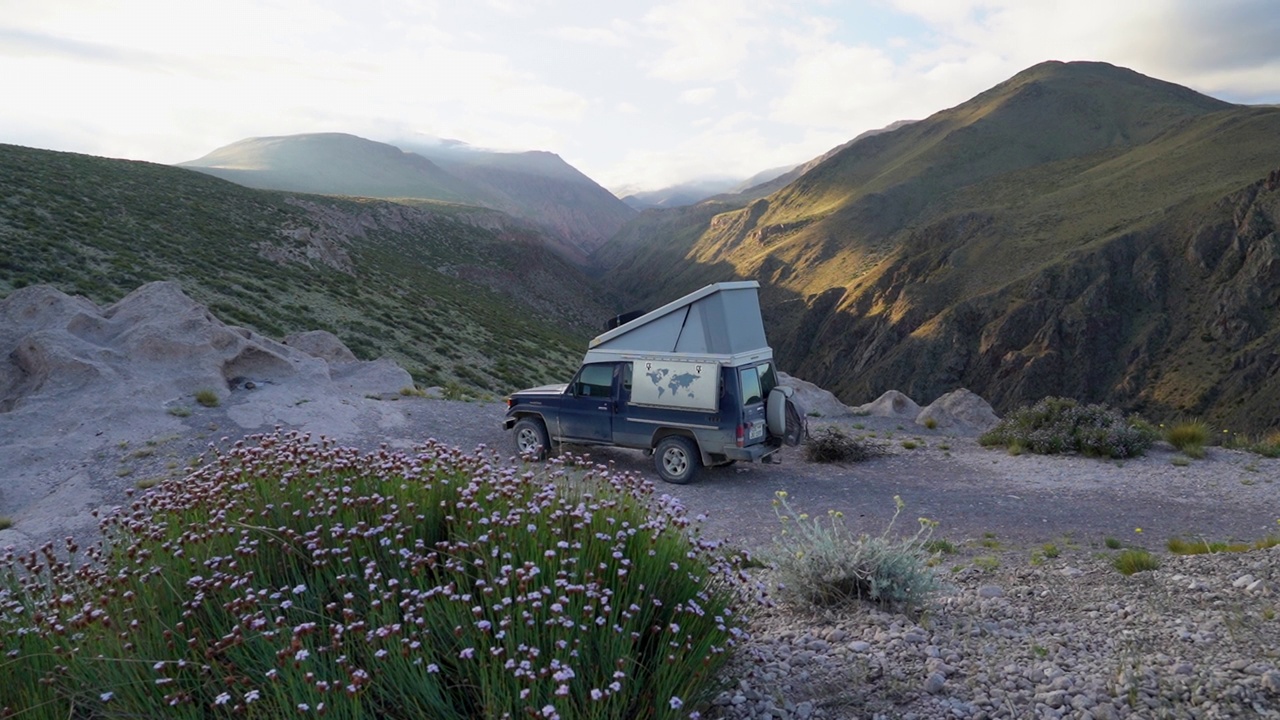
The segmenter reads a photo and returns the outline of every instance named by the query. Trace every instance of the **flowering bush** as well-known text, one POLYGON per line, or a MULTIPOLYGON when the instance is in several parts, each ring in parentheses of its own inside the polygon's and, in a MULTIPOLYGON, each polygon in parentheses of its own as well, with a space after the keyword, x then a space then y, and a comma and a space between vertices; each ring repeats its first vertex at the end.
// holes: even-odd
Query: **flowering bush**
POLYGON ((181 481, 168 481, 101 522, 106 542, 83 553, 72 541, 17 557, 10 551, 0 572, 0 642, 5 682, 0 685, 0 718, 286 716, 302 713, 347 718, 683 718, 717 690, 717 675, 742 633, 736 606, 745 598, 743 577, 711 544, 697 539, 681 506, 634 476, 610 474, 602 467, 552 464, 545 471, 431 444, 413 456, 386 450, 367 454, 279 432, 242 442, 181 481))
POLYGON ((1142 455, 1157 440, 1158 432, 1148 424, 1137 418, 1126 419, 1117 411, 1101 404, 1081 405, 1068 398, 1048 397, 1033 405, 1013 411, 995 427, 979 438, 980 443, 987 446, 996 445, 1022 449, 1039 454, 1074 452, 1097 457, 1124 458, 1142 455))

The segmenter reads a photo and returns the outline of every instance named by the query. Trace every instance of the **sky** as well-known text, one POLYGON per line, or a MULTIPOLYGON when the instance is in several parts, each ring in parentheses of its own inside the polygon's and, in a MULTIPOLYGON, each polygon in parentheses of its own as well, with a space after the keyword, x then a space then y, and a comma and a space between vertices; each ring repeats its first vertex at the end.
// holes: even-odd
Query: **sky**
POLYGON ((246 137, 341 131, 383 141, 426 135, 493 149, 551 151, 618 194, 704 178, 744 178, 763 170, 807 161, 865 131, 953 106, 1044 60, 1099 60, 1119 65, 1232 102, 1280 104, 1280 2, 1269 0, 620 0, 0 0, 0 142, 163 163, 184 162, 246 137))

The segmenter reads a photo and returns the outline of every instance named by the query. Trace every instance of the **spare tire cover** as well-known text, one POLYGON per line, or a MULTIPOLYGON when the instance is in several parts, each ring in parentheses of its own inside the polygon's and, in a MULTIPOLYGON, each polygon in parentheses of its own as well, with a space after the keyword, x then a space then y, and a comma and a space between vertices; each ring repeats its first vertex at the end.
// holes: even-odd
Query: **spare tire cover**
POLYGON ((795 397, 786 397, 786 432, 782 435, 784 443, 790 446, 797 446, 807 437, 807 415, 803 407, 795 397))
POLYGON ((786 418, 786 406, 788 401, 794 393, 794 389, 787 386, 777 386, 771 390, 766 402, 766 415, 768 431, 772 435, 783 438, 786 434, 787 425, 786 418))

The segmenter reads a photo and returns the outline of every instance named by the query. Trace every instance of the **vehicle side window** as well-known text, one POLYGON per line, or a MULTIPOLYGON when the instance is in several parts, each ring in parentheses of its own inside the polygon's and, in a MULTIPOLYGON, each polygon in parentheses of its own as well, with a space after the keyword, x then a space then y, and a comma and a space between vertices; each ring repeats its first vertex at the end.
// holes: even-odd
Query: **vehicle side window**
POLYGON ((750 405, 756 403, 762 402, 763 398, 759 376, 757 368, 751 367, 740 370, 740 380, 742 387, 743 405, 750 405))
POLYGON ((578 396, 591 397, 610 397, 612 393, 614 364, 610 363, 583 366, 574 385, 574 394, 578 396))
POLYGON ((633 364, 629 362, 621 364, 621 368, 620 370, 623 390, 626 397, 629 397, 632 387, 632 382, 633 364))
POLYGON ((772 391, 778 384, 776 374, 771 363, 767 363, 756 367, 758 368, 761 388, 761 396, 766 399, 772 391))

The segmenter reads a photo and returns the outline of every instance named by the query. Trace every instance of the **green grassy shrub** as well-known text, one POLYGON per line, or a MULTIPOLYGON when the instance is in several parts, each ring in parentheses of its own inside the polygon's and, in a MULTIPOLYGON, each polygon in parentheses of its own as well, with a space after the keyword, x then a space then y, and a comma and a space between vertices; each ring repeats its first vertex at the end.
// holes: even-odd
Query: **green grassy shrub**
POLYGON ((1135 418, 1126 419, 1117 410, 1098 404, 1082 406, 1072 399, 1048 397, 1033 405, 1015 410, 991 430, 981 436, 978 441, 985 446, 1000 446, 1042 454, 1077 452, 1087 456, 1117 458, 1124 458, 1142 455, 1158 436, 1150 425, 1135 418))
POLYGON ((195 392, 194 399, 201 405, 207 407, 217 407, 220 403, 219 397, 215 391, 208 389, 202 389, 195 392))
POLYGON ((1189 457, 1198 459, 1204 457, 1204 448, 1210 437, 1210 429, 1207 423, 1202 420, 1196 419, 1192 420, 1180 420, 1164 430, 1164 439, 1180 451, 1189 457))
POLYGON ((1166 545, 1167 549, 1172 553, 1180 555, 1213 554, 1228 552, 1233 553, 1246 552, 1252 550, 1263 550, 1280 545, 1280 536, 1271 535, 1252 543, 1244 542, 1238 542, 1230 543, 1222 541, 1212 541, 1202 538, 1187 540, 1176 537, 1169 540, 1166 545))
POLYGON ((823 463, 862 461, 881 454, 879 449, 864 440, 852 437, 836 427, 829 426, 810 433, 804 444, 805 456, 809 461, 823 463))
POLYGON ((1159 561, 1145 549, 1132 548, 1124 550, 1116 555, 1112 561, 1113 566, 1121 573, 1127 576, 1140 572, 1154 570, 1160 567, 1159 561))
POLYGON ((1247 449, 1250 451, 1268 458, 1280 458, 1280 430, 1274 430, 1265 435, 1260 439, 1251 443, 1247 449))
POLYGON ((841 513, 831 512, 824 518, 812 518, 791 508, 785 492, 779 492, 775 502, 775 511, 783 525, 783 530, 763 557, 777 572, 779 597, 790 602, 825 607, 838 607, 864 600, 888 607, 919 608, 937 590, 939 583, 929 563, 932 547, 929 542, 936 523, 922 518, 916 534, 904 537, 893 537, 893 525, 904 506, 902 500, 895 496, 897 507, 893 518, 880 536, 854 535, 846 526, 841 513))
POLYGON ((552 465, 543 471, 431 444, 414 457, 386 450, 369 455, 276 433, 217 456, 183 482, 163 484, 102 523, 107 545, 56 551, 51 544, 28 556, 7 555, 0 571, 0 655, 6 675, 1 704, 25 718, 153 717, 198 718, 226 715, 281 719, 309 711, 337 718, 675 718, 708 702, 740 631, 738 607, 745 585, 714 544, 698 540, 680 506, 633 476, 610 475, 603 467, 552 465))

